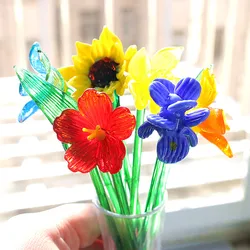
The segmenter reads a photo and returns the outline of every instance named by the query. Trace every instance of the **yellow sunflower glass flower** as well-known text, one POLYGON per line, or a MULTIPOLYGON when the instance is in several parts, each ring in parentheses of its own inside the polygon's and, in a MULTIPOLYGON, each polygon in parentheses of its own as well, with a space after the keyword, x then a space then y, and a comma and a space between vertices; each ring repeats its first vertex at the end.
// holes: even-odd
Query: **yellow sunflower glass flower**
POLYGON ((100 92, 104 92, 109 95, 112 100, 114 91, 116 91, 118 95, 123 95, 127 86, 125 81, 126 79, 125 69, 127 68, 132 57, 136 53, 137 49, 136 46, 130 46, 124 54, 122 43, 119 38, 114 34, 105 25, 100 35, 99 40, 95 39, 93 40, 91 45, 86 43, 76 42, 77 55, 72 56, 73 65, 68 67, 60 68, 59 71, 70 86, 71 86, 76 90, 72 95, 72 97, 77 100, 87 88, 94 88, 100 92))
POLYGON ((139 110, 143 110, 149 105, 150 110, 153 114, 159 112, 160 108, 151 98, 149 92, 149 86, 154 79, 159 78, 165 78, 175 82, 176 78, 172 73, 172 70, 176 67, 180 60, 181 55, 183 51, 183 47, 167 47, 169 48, 164 48, 155 53, 151 59, 149 57, 144 47, 133 55, 129 63, 128 68, 128 76, 126 82, 132 95, 134 99, 136 108, 139 110))
POLYGON ((202 72, 200 84, 201 84, 201 92, 200 96, 197 101, 197 108, 209 108, 210 114, 208 118, 198 126, 193 128, 195 131, 199 133, 206 139, 217 146, 224 154, 231 158, 233 154, 229 144, 224 135, 229 128, 227 124, 225 115, 223 109, 213 108, 209 106, 214 102, 217 95, 216 85, 215 78, 214 74, 211 74, 210 69, 206 68, 202 72))

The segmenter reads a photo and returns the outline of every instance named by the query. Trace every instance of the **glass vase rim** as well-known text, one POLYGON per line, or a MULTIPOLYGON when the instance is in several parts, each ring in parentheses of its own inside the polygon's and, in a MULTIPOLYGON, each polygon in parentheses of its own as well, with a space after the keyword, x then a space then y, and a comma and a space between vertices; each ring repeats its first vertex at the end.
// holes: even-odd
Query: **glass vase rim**
POLYGON ((112 212, 100 206, 99 202, 97 197, 95 197, 92 201, 93 203, 97 208, 99 210, 104 214, 115 217, 123 219, 136 219, 145 217, 150 216, 155 214, 159 211, 165 206, 166 198, 164 198, 161 204, 157 206, 152 210, 148 212, 144 212, 139 214, 127 214, 129 215, 114 213, 116 212, 112 212))

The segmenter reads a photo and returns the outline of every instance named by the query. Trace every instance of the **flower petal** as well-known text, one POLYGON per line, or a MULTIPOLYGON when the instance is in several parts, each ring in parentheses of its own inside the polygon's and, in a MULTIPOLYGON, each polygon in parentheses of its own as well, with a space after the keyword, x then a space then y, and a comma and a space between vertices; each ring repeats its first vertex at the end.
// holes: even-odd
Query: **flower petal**
POLYGON ((90 44, 82 43, 78 41, 77 41, 75 45, 76 45, 77 55, 80 57, 84 57, 82 58, 86 57, 91 58, 91 46, 90 44))
POLYGON ((122 162, 125 156, 126 152, 125 146, 124 146, 123 142, 117 139, 112 136, 106 136, 105 140, 101 141, 98 145, 97 154, 96 156, 98 160, 98 165, 99 169, 103 172, 111 172, 109 173, 114 174, 116 173, 120 170, 122 166, 122 162))
POLYGON ((197 135, 193 132, 193 130, 188 127, 184 127, 180 132, 180 135, 184 135, 188 140, 191 147, 195 147, 198 143, 198 139, 197 135))
POLYGON ((164 71, 168 72, 175 68, 179 62, 181 57, 181 55, 184 49, 183 47, 168 47, 160 50, 154 54, 151 60, 152 67, 152 71, 164 70, 164 71))
POLYGON ((26 103, 21 111, 18 116, 18 121, 21 123, 28 119, 28 118, 36 112, 37 112, 39 108, 36 103, 32 100, 26 103))
POLYGON ((85 74, 83 75, 88 75, 89 71, 89 70, 91 66, 92 65, 90 60, 82 60, 80 57, 76 56, 72 56, 73 64, 74 62, 74 67, 76 71, 77 74, 80 75, 85 74))
POLYGON ((200 96, 201 88, 200 83, 196 80, 193 78, 188 77, 180 80, 177 84, 175 88, 175 93, 180 96, 183 100, 198 100, 196 99, 200 96))
POLYGON ((111 135, 120 140, 124 140, 130 137, 135 127, 136 123, 135 116, 131 113, 129 109, 125 107, 119 107, 112 111, 112 112, 108 120, 108 130, 110 134, 111 135))
POLYGON ((150 98, 149 101, 149 109, 152 114, 156 114, 160 112, 161 107, 154 102, 152 98, 150 98))
POLYGON ((97 61, 105 57, 109 57, 110 56, 110 52, 109 50, 111 49, 108 49, 104 46, 105 45, 98 40, 97 39, 93 39, 92 44, 91 57, 95 60, 93 61, 97 61))
POLYGON ((107 128, 108 124, 108 118, 110 115, 112 111, 112 103, 108 95, 107 94, 98 92, 94 89, 87 89, 83 94, 78 100, 78 106, 79 110, 83 116, 86 116, 91 124, 95 127, 96 125, 100 125, 102 129, 103 128, 107 128))
POLYGON ((188 142, 186 138, 182 136, 173 136, 165 135, 160 138, 160 139, 157 144, 157 155, 159 159, 160 160, 165 163, 175 163, 179 161, 180 161, 186 157, 189 151, 189 146, 188 142))
POLYGON ((125 71, 128 71, 128 66, 131 60, 136 53, 137 51, 137 47, 136 45, 132 45, 128 47, 125 53, 124 58, 126 66, 125 67, 125 71))
POLYGON ((219 134, 212 133, 208 133, 201 131, 200 134, 206 139, 217 146, 222 152, 230 158, 234 157, 233 156, 233 154, 229 144, 225 137, 219 134))
POLYGON ((32 46, 29 53, 29 60, 31 65, 34 70, 40 74, 45 78, 47 71, 44 64, 42 63, 41 58, 41 53, 42 53, 40 45, 38 42, 35 42, 32 46))
POLYGON ((175 86, 170 80, 162 78, 155 78, 153 82, 155 81, 158 82, 162 83, 168 90, 169 93, 174 93, 174 90, 175 86))
POLYGON ((135 81, 141 82, 149 80, 148 79, 148 74, 151 68, 150 63, 150 61, 145 49, 146 48, 142 48, 134 55, 129 64, 128 71, 129 73, 135 81))
POLYGON ((100 35, 99 39, 101 43, 105 45, 108 49, 109 51, 112 48, 113 44, 118 43, 122 46, 122 44, 120 40, 114 33, 109 30, 107 26, 104 26, 104 27, 100 35))
POLYGON ((19 85, 19 94, 22 96, 28 96, 28 94, 23 87, 21 83, 19 85))
POLYGON ((201 123, 206 120, 209 115, 210 112, 209 109, 203 108, 205 109, 201 108, 203 109, 196 109, 196 110, 191 112, 187 114, 185 114, 183 122, 184 124, 184 126, 191 127, 199 125, 201 123))
POLYGON ((146 108, 147 105, 150 98, 149 89, 148 90, 149 83, 148 81, 140 82, 136 82, 132 80, 131 80, 129 84, 129 89, 134 98, 135 104, 136 109, 141 110, 145 108, 146 108))
POLYGON ((73 65, 71 66, 60 68, 58 70, 64 79, 65 81, 69 81, 70 79, 76 75, 76 71, 73 65))
POLYGON ((73 77, 68 81, 68 85, 71 86, 77 90, 82 90, 82 94, 84 90, 91 87, 91 82, 87 76, 83 75, 78 75, 73 77))
POLYGON ((92 126, 91 125, 88 120, 88 119, 82 116, 79 111, 71 109, 65 109, 60 116, 55 119, 53 126, 53 128, 57 135, 58 140, 65 143, 71 143, 82 141, 86 141, 86 135, 87 134, 82 131, 83 128, 95 128, 95 126, 90 127, 92 126))
POLYGON ((216 84, 215 80, 215 76, 212 74, 210 74, 210 70, 208 68, 203 70, 200 83, 201 87, 201 92, 199 97, 197 101, 199 107, 208 107, 215 99, 217 95, 216 84))
POLYGON ((170 130, 174 130, 177 126, 177 121, 174 122, 164 118, 158 115, 149 115, 148 114, 147 119, 151 124, 160 128, 170 130))
POLYGON ((147 138, 152 134, 155 129, 155 128, 152 124, 147 121, 145 122, 139 127, 138 132, 138 136, 143 139, 147 138))
POLYGON ((225 134, 227 127, 225 120, 224 110, 220 109, 209 108, 210 112, 210 114, 206 120, 199 125, 199 128, 203 130, 202 131, 210 133, 225 134))
POLYGON ((150 94, 152 98, 155 102, 157 104, 162 107, 169 105, 169 96, 170 92, 169 91, 161 82, 157 81, 153 81, 149 88, 150 94))
POLYGON ((185 100, 183 101, 178 101, 168 106, 167 110, 172 113, 178 114, 178 113, 182 115, 188 110, 195 107, 197 104, 197 102, 192 100, 185 100))
POLYGON ((89 172, 94 168, 96 167, 97 163, 95 156, 97 148, 97 144, 85 139, 85 140, 71 146, 66 152, 64 156, 65 159, 68 163, 68 167, 71 171, 76 172, 88 173, 89 172))

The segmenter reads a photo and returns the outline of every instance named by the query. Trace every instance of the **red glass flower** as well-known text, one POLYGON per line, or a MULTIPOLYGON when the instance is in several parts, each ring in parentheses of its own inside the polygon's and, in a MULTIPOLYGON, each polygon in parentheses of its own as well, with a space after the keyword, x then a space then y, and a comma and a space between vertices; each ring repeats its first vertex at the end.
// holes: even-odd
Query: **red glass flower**
POLYGON ((110 172, 111 174, 115 174, 121 169, 123 160, 126 152, 125 147, 122 141, 130 137, 135 126, 135 117, 131 113, 129 109, 124 107, 119 107, 113 110, 111 100, 107 94, 98 92, 93 89, 87 89, 79 99, 78 102, 78 107, 79 111, 71 109, 64 110, 60 116, 55 119, 53 128, 56 133, 59 140, 65 143, 70 143, 71 147, 66 152, 64 158, 67 160, 69 169, 74 172, 78 172, 87 173, 97 166, 103 172, 110 172))

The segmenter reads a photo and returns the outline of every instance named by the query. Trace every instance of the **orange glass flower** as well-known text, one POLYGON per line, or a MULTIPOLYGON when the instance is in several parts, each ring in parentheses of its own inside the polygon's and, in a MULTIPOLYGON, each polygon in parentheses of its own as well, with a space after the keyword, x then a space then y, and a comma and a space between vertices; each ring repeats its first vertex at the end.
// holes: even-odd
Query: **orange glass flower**
POLYGON ((78 100, 78 105, 79 111, 71 109, 64 110, 60 116, 55 119, 53 126, 59 140, 65 143, 70 143, 71 147, 65 152, 65 159, 67 160, 69 169, 74 172, 78 171, 83 173, 87 173, 97 166, 103 172, 109 172, 113 174, 117 173, 122 167, 122 160, 124 159, 126 151, 125 147, 122 141, 130 137, 135 126, 135 117, 131 113, 129 109, 124 107, 119 107, 112 111, 112 102, 107 94, 98 92, 93 89, 87 89, 78 100))
POLYGON ((200 83, 201 85, 201 92, 200 96, 197 101, 198 105, 196 106, 199 108, 209 108, 210 114, 208 118, 203 122, 199 125, 194 128, 194 130, 202 135, 206 139, 217 146, 224 154, 231 158, 233 154, 229 144, 225 137, 223 136, 229 128, 228 124, 227 126, 225 115, 223 110, 210 107, 209 106, 215 99, 217 94, 215 78, 214 74, 211 74, 209 68, 203 70, 200 83))

